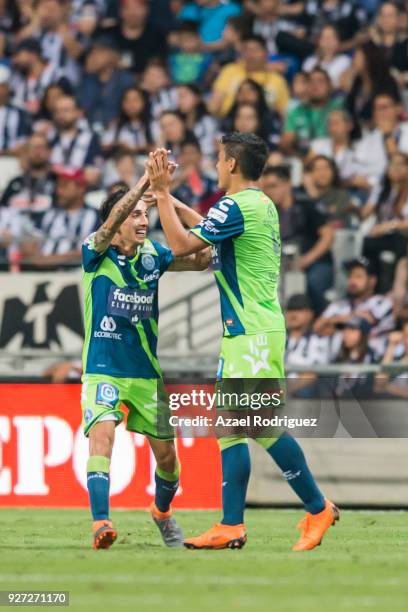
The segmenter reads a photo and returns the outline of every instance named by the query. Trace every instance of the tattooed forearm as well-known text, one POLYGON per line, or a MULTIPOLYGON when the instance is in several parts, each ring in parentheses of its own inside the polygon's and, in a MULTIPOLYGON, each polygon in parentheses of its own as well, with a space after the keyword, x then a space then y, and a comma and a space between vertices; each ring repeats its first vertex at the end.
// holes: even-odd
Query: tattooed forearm
POLYGON ((107 219, 94 235, 94 247, 96 251, 103 252, 108 246, 121 225, 130 214, 149 186, 149 179, 144 175, 134 188, 130 190, 114 205, 107 219))

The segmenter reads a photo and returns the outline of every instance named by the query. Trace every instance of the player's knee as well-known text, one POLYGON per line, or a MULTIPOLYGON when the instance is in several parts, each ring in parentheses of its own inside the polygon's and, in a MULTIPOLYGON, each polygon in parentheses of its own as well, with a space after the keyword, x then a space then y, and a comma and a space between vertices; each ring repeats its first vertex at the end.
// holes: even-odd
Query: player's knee
POLYGON ((109 457, 111 456, 113 447, 114 439, 114 429, 110 428, 104 427, 105 423, 96 424, 91 431, 89 436, 90 444, 90 455, 93 455, 109 457))
POLYGON ((175 472, 177 468, 178 463, 175 448, 173 445, 170 445, 164 449, 161 449, 156 455, 156 461, 159 468, 166 472, 171 473, 175 472))

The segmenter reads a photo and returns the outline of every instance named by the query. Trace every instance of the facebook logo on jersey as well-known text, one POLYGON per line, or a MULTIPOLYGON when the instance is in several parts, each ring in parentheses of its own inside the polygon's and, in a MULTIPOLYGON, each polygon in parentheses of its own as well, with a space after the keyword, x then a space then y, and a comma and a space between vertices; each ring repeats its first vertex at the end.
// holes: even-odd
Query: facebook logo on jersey
POLYGON ((135 320, 137 314, 137 320, 151 318, 152 316, 155 294, 155 290, 150 290, 126 288, 111 287, 108 300, 108 314, 123 317, 131 321, 135 320))

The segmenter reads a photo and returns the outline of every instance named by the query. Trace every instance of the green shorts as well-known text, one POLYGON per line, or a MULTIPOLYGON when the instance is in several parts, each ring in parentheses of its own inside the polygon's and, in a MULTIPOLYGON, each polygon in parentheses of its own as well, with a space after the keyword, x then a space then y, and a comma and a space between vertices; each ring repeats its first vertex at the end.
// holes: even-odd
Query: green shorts
MULTIPOLYGON (((284 404, 285 373, 284 362, 286 335, 286 331, 274 331, 253 335, 226 336, 222 341, 217 376, 216 391, 224 393, 239 392, 253 394, 270 390, 271 378, 274 392, 281 391, 282 405, 284 404), (231 379, 242 379, 236 382, 231 379)), ((268 428, 264 430, 259 430, 256 435, 250 435, 265 448, 269 448, 283 432, 278 428, 268 428)), ((248 438, 243 434, 237 434, 218 431, 217 435, 221 448, 225 449, 238 443, 246 443, 248 438)), ((242 408, 234 407, 228 415, 233 417, 236 410, 242 411, 242 408)), ((226 408, 217 405, 217 414, 222 414, 226 408)))
POLYGON ((83 419, 82 424, 86 437, 96 423, 105 420, 112 420, 121 423, 124 417, 124 413, 121 409, 121 403, 128 407, 127 430, 165 440, 174 440, 174 430, 169 424, 170 412, 167 393, 162 379, 126 378, 119 378, 94 374, 85 374, 82 378, 82 388, 81 403, 83 419))
POLYGON ((285 331, 273 331, 265 333, 253 335, 228 336, 223 338, 217 374, 217 380, 228 378, 240 378, 244 379, 257 378, 268 378, 283 379, 285 375, 284 368, 284 360, 286 337, 285 331))

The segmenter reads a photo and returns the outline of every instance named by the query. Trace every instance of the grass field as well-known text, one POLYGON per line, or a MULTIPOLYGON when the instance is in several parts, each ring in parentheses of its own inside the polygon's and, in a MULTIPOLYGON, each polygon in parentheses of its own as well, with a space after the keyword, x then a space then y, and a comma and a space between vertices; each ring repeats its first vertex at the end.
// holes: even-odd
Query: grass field
MULTIPOLYGON (((93 551, 90 547, 88 512, 67 510, 1 510, 0 516, 3 532, 0 551, 0 590, 61 589, 70 591, 70 610, 99 611, 139 610, 186 611, 252 609, 280 611, 397 610, 408 610, 408 514, 401 512, 343 512, 340 523, 328 533, 322 546, 309 553, 291 553, 290 548, 297 536, 295 526, 302 513, 289 510, 249 510, 246 517, 249 539, 245 548, 240 551, 203 551, 173 550, 164 548, 147 512, 115 512, 113 517, 120 533, 117 543, 108 551, 93 551)), ((219 517, 217 512, 179 512, 178 516, 187 535, 192 535, 210 526, 219 517)))

